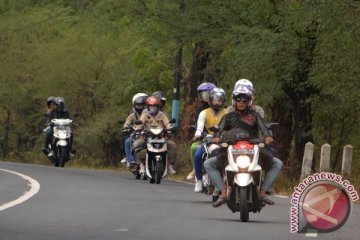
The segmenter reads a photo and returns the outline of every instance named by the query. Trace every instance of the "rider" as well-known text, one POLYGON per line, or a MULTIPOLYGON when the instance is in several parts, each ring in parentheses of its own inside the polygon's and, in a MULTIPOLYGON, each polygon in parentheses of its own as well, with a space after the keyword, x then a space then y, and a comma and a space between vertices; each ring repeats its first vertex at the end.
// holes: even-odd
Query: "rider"
MULTIPOLYGON (((199 114, 204 110, 210 107, 209 103, 208 103, 210 91, 216 87, 216 85, 212 83, 206 82, 204 82, 197 87, 198 98, 200 102, 200 105, 198 106, 196 114, 195 121, 196 123, 198 120, 199 114)), ((200 143, 201 142, 197 141, 193 143, 192 143, 190 152, 192 161, 194 159, 194 155, 197 148, 200 143)), ((187 176, 187 180, 194 178, 195 174, 195 170, 194 161, 193 163, 193 169, 187 176)))
MULTIPOLYGON (((235 88, 232 95, 235 111, 226 114, 221 121, 219 127, 219 131, 214 134, 213 142, 218 143, 220 140, 220 134, 224 131, 229 131, 236 128, 240 128, 248 132, 251 138, 257 137, 260 131, 265 140, 265 144, 269 144, 274 141, 269 131, 266 127, 260 115, 251 109, 252 103, 252 91, 245 86, 241 85, 235 88)), ((222 170, 226 164, 225 156, 226 158, 226 152, 215 157, 210 158, 203 164, 209 176, 213 180, 216 191, 221 191, 221 196, 213 203, 213 207, 218 207, 227 201, 227 195, 226 186, 221 175, 222 170)), ((260 150, 266 163, 272 160, 272 155, 266 148, 260 148, 260 150)), ((274 202, 265 198, 265 192, 262 188, 260 195, 267 204, 274 204, 274 202)))
POLYGON ((49 145, 51 144, 52 133, 52 129, 50 125, 51 120, 50 117, 51 112, 55 111, 58 106, 56 103, 56 98, 53 96, 52 96, 47 99, 47 112, 44 114, 46 118, 45 119, 45 124, 48 126, 42 131, 44 131, 46 136, 45 137, 44 147, 42 148, 42 152, 46 155, 48 155, 50 151, 49 149, 49 145))
MULTIPOLYGON (((208 129, 212 126, 217 125, 221 122, 220 121, 225 114, 226 111, 224 107, 226 100, 225 95, 225 91, 221 88, 216 87, 210 91, 209 101, 210 107, 202 111, 199 115, 197 123, 197 128, 193 140, 198 139, 202 134, 205 128, 206 133, 212 134, 212 132, 208 129)), ((202 179, 202 157, 204 150, 200 144, 196 150, 194 156, 194 161, 196 177, 196 181, 194 191, 197 192, 202 192, 202 186, 203 188, 202 179)))
POLYGON ((161 103, 160 106, 160 110, 164 112, 164 107, 166 103, 167 100, 164 93, 161 91, 156 91, 151 95, 159 98, 161 103))
MULTIPOLYGON (((163 128, 173 128, 167 116, 160 109, 160 103, 161 105, 160 99, 154 96, 150 96, 146 101, 147 111, 143 111, 140 118, 143 124, 137 126, 138 128, 143 129, 147 129, 154 125, 163 128)), ((145 167, 142 160, 145 158, 143 149, 146 148, 144 138, 139 139, 135 140, 133 145, 133 149, 135 149, 135 158, 138 163, 140 163, 140 171, 145 173, 145 167)), ((170 162, 171 160, 176 158, 176 145, 174 141, 170 140, 166 140, 170 162)), ((171 165, 168 168, 168 173, 172 174, 176 173, 171 165)))
MULTIPOLYGON (((282 161, 274 156, 268 165, 267 163, 264 169, 266 173, 263 188, 264 189, 266 194, 271 195, 273 194, 273 191, 272 186, 275 181, 276 178, 280 172, 283 164, 282 161)), ((257 105, 255 105, 255 90, 253 86, 252 82, 246 79, 239 79, 235 84, 234 89, 239 88, 237 87, 243 86, 247 88, 251 91, 252 91, 252 104, 251 109, 256 112, 264 119, 264 112, 263 108, 257 105)), ((276 150, 272 147, 270 145, 266 145, 265 147, 270 149, 272 152, 276 153, 276 150)), ((235 110, 233 105, 227 108, 227 113, 235 110)))
MULTIPOLYGON (((144 93, 138 93, 133 96, 132 100, 133 110, 132 108, 132 113, 129 114, 123 126, 123 129, 128 129, 134 126, 135 125, 135 121, 139 120, 142 112, 145 108, 146 104, 145 105, 146 100, 148 97, 148 95, 144 93)), ((131 136, 128 136, 125 141, 124 143, 124 147, 126 156, 127 157, 122 160, 121 159, 121 163, 125 163, 126 162, 128 167, 130 167, 130 164, 135 162, 132 155, 131 150, 131 136)))
MULTIPOLYGON (((65 103, 64 98, 60 97, 56 97, 55 100, 55 102, 57 106, 57 108, 49 114, 49 121, 51 122, 52 119, 68 119, 70 118, 70 114, 69 113, 66 109, 65 107, 65 103)), ((69 141, 70 154, 72 155, 76 152, 73 148, 72 150, 73 137, 73 134, 71 134, 69 141)), ((48 155, 50 157, 54 156, 53 155, 53 150, 51 150, 48 155)), ((50 140, 50 142, 53 133, 53 129, 51 127, 50 140)))

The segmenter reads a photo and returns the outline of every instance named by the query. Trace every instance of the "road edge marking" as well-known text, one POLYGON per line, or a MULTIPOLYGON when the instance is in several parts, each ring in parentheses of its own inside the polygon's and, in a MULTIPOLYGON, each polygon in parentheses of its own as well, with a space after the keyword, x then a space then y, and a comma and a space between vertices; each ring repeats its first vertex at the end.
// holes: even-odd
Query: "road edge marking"
POLYGON ((21 177, 29 182, 30 190, 26 192, 24 192, 24 195, 10 202, 5 203, 0 205, 0 211, 2 211, 6 209, 20 204, 26 201, 32 197, 39 192, 40 188, 40 185, 38 181, 26 175, 13 171, 12 171, 5 169, 0 168, 0 171, 8 172, 9 173, 14 174, 21 177))

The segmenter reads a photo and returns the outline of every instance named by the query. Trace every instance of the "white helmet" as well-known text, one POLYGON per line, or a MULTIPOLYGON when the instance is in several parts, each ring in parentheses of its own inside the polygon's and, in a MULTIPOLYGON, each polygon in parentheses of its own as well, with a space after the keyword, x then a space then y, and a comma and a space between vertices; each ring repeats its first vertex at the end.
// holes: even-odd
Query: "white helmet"
POLYGON ((134 106, 135 102, 141 101, 139 102, 144 102, 145 104, 145 102, 148 97, 148 95, 144 93, 138 93, 134 95, 132 99, 132 103, 134 106))
POLYGON ((232 103, 235 108, 235 99, 240 98, 244 98, 248 99, 248 107, 251 107, 253 98, 252 93, 253 92, 249 90, 249 88, 243 85, 239 84, 239 85, 235 87, 232 96, 232 103))
POLYGON ((247 79, 241 79, 239 80, 235 83, 234 88, 235 89, 240 85, 242 85, 246 87, 252 92, 254 88, 253 89, 253 85, 252 82, 247 79))

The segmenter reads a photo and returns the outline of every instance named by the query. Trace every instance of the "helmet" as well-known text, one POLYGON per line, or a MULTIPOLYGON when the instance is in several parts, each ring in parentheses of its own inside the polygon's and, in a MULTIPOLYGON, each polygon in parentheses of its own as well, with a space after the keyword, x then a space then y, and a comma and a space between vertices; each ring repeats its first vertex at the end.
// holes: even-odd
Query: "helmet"
POLYGON ((204 91, 211 91, 214 87, 215 89, 216 85, 212 83, 206 82, 201 84, 197 87, 197 91, 199 92, 204 91))
POLYGON ((147 98, 146 103, 148 107, 148 113, 152 115, 154 115, 158 113, 160 106, 160 99, 155 96, 151 96, 147 98))
POLYGON ((242 85, 249 89, 252 93, 253 89, 253 85, 252 82, 246 79, 242 79, 238 80, 235 84, 234 87, 235 90, 239 85, 242 85))
POLYGON ((145 107, 145 103, 148 96, 146 95, 148 94, 142 93, 138 93, 136 94, 135 94, 132 100, 132 103, 134 107, 134 109, 137 113, 141 114, 141 113, 145 107))
POLYGON ((209 92, 216 87, 216 85, 212 83, 206 82, 201 84, 197 87, 198 96, 200 101, 202 101, 207 102, 209 97, 209 92))
POLYGON ((234 107, 237 99, 247 99, 248 101, 248 105, 246 106, 250 107, 252 104, 252 91, 248 90, 250 89, 244 85, 239 84, 241 85, 236 86, 233 92, 232 97, 232 103, 234 107))
POLYGON ((222 88, 218 88, 216 87, 210 91, 209 102, 209 104, 213 109, 217 110, 224 107, 226 100, 225 92, 222 88), (221 100, 221 104, 214 104, 213 106, 212 102, 214 99, 221 100))
POLYGON ((65 110, 65 102, 63 97, 56 97, 55 99, 57 106, 58 104, 58 111, 62 112, 63 111, 65 110))
POLYGON ((132 103, 134 106, 136 102, 141 103, 145 103, 145 102, 148 97, 148 95, 144 93, 138 93, 134 95, 132 99, 132 103))
POLYGON ((56 103, 56 98, 54 96, 50 96, 47 100, 47 106, 50 107, 50 103, 52 102, 56 103))
POLYGON ((153 93, 152 96, 158 97, 160 100, 162 105, 165 105, 167 99, 166 98, 163 92, 161 91, 157 91, 153 93))

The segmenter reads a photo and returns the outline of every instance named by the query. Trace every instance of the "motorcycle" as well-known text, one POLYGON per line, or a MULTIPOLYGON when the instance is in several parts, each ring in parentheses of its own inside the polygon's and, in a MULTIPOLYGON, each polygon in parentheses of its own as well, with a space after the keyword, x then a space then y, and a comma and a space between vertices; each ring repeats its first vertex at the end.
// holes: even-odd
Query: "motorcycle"
MULTIPOLYGON (((259 163, 260 148, 265 147, 262 139, 250 139, 248 133, 246 133, 241 129, 233 129, 230 131, 225 133, 222 137, 222 142, 220 145, 227 148, 227 154, 228 164, 225 168, 225 176, 228 190, 227 193, 228 197, 227 206, 233 213, 240 212, 240 221, 245 222, 249 221, 249 212, 259 213, 265 205, 264 201, 260 196, 260 190, 262 178, 262 169, 259 163)), ((267 126, 270 129, 278 123, 274 123, 267 126)))
POLYGON ((54 155, 51 157, 55 167, 64 167, 65 163, 70 159, 70 147, 71 129, 70 125, 73 124, 73 120, 69 119, 53 119, 51 120, 51 124, 53 127, 53 136, 52 143, 50 147, 53 151, 54 155))
MULTIPOLYGON (((166 135, 171 133, 173 129, 168 129, 155 126, 151 126, 143 132, 145 136, 146 149, 145 166, 145 171, 146 175, 150 180, 150 184, 160 184, 162 179, 166 177, 167 173, 168 165, 168 160, 167 162, 168 154, 167 145, 165 137, 166 135)), ((174 123, 176 120, 171 118, 170 123, 174 123)), ((135 124, 143 124, 140 120, 135 124)))

